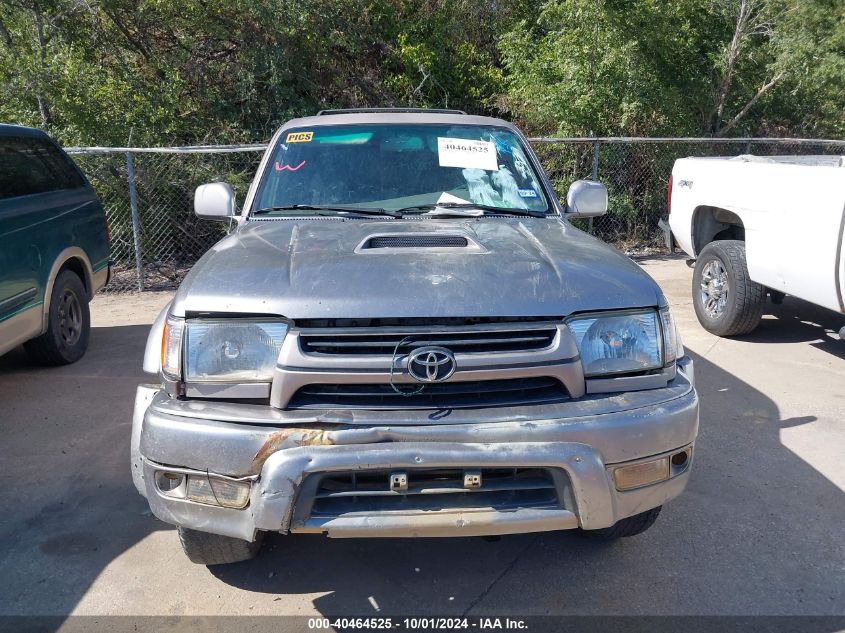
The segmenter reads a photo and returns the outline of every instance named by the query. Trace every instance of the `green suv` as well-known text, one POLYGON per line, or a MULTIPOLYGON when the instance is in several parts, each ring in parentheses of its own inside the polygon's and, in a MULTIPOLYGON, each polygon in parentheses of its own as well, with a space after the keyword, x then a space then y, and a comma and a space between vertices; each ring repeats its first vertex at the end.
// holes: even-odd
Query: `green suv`
POLYGON ((90 184, 76 165, 44 132, 30 128, 0 124, 0 355, 23 343, 28 353, 41 364, 59 365, 75 362, 83 356, 87 348, 90 328, 89 302, 96 291, 106 284, 110 276, 108 227, 102 206, 90 184))

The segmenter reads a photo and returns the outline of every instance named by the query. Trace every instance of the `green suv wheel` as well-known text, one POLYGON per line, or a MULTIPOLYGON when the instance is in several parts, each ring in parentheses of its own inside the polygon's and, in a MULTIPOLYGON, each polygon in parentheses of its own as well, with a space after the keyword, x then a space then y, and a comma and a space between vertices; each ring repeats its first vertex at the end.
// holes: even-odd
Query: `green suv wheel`
POLYGON ((69 270, 63 270, 57 277, 51 295, 47 331, 40 336, 25 343, 25 349, 32 359, 43 365, 63 365, 75 362, 84 355, 88 345, 90 330, 90 317, 88 295, 82 282, 76 274, 69 270))

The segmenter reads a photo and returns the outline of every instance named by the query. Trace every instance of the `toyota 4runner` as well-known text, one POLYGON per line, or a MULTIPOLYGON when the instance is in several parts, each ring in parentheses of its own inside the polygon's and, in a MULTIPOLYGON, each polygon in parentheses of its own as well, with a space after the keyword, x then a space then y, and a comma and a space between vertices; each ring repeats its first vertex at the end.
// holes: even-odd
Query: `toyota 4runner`
POLYGON ((151 329, 143 366, 158 382, 137 388, 130 457, 134 483, 157 517, 176 526, 189 559, 210 566, 254 557, 265 533, 324 533, 331 537, 473 536, 572 529, 609 538, 639 534, 653 523, 662 505, 682 492, 688 480, 699 422, 691 359, 685 355, 665 299, 656 283, 626 256, 570 225, 569 218, 602 215, 607 207, 607 190, 597 182, 576 181, 560 203, 525 136, 511 123, 452 111, 330 111, 288 122, 274 135, 238 215, 232 187, 217 182, 197 188, 194 208, 199 217, 230 222, 235 228, 198 261, 151 329))

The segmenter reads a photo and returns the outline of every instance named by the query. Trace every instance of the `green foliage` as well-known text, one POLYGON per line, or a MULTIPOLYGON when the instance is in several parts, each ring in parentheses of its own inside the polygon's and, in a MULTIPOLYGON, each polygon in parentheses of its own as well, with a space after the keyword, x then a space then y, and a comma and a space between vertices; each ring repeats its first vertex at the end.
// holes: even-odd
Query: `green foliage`
POLYGON ((465 0, 445 0, 441 2, 384 0, 259 0, 102 0, 83 3, 73 0, 17 0, 0 6, 0 119, 46 128, 67 144, 127 144, 151 144, 252 141, 267 138, 282 121, 327 107, 407 104, 460 107, 484 111, 503 86, 491 24, 508 11, 465 0), (465 29, 467 18, 481 19, 487 13, 491 20, 465 29))
POLYGON ((0 119, 44 128, 68 144, 141 145, 253 141, 267 138, 281 121, 327 107, 412 105, 462 108, 474 112, 517 117, 532 133, 619 135, 778 134, 841 135, 845 129, 843 96, 845 92, 845 4, 836 0, 274 0, 9 0, 0 5, 0 119), (747 18, 732 56, 730 44, 744 6, 747 18))
POLYGON ((845 5, 839 0, 814 0, 803 2, 789 3, 783 11, 782 27, 773 39, 773 47, 777 54, 776 68, 785 74, 784 85, 773 96, 763 113, 768 127, 775 133, 784 130, 811 137, 840 137, 845 135, 845 5))
POLYGON ((842 133, 845 96, 845 4, 830 0, 548 0, 536 15, 518 22, 502 37, 500 47, 508 77, 503 106, 536 132, 565 135, 698 135, 736 130, 751 134, 810 132, 836 135, 842 133), (760 91, 772 79, 774 84, 760 91))

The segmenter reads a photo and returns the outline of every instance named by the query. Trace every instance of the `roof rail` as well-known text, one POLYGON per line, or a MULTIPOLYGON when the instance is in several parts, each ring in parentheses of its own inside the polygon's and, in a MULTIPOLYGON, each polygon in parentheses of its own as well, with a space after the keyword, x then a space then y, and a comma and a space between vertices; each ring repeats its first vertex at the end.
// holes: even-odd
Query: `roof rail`
POLYGON ((422 108, 401 107, 388 107, 384 108, 360 108, 338 109, 332 109, 320 110, 316 116, 356 113, 425 113, 466 115, 467 114, 464 110, 450 109, 422 108))

